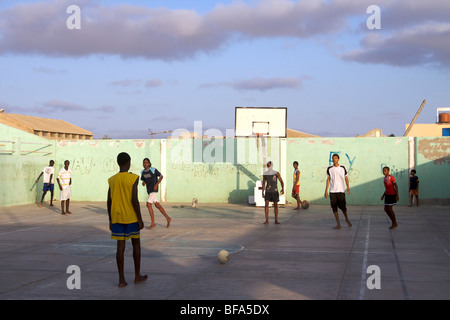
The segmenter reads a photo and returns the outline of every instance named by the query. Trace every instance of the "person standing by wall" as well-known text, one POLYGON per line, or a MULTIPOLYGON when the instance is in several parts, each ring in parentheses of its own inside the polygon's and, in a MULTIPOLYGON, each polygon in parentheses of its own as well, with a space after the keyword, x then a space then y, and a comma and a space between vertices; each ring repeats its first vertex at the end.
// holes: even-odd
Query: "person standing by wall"
POLYGON ((325 198, 328 198, 328 194, 330 197, 330 202, 332 209, 334 215, 336 220, 336 226, 332 229, 340 229, 341 227, 338 214, 338 208, 342 210, 346 221, 349 227, 353 226, 352 225, 347 215, 346 201, 345 194, 345 190, 350 195, 350 190, 349 186, 348 175, 345 167, 339 164, 339 159, 340 159, 338 154, 333 154, 332 159, 333 165, 328 167, 326 173, 327 173, 327 177, 325 193, 325 198))

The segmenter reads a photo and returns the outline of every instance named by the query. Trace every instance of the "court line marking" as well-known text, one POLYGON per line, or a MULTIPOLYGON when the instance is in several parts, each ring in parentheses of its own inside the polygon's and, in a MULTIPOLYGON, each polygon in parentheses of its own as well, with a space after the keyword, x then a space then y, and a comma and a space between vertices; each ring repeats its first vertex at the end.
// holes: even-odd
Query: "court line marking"
POLYGON ((63 223, 70 222, 76 222, 92 218, 92 217, 89 216, 87 217, 77 219, 69 220, 60 220, 56 222, 49 225, 48 224, 44 224, 27 228, 15 230, 3 233, 0 233, 0 236, 22 232, 31 230, 36 229, 47 227, 54 225, 65 224, 63 223))
POLYGON ((369 213, 369 218, 368 218, 366 235, 364 252, 362 270, 361 274, 360 289, 359 300, 363 300, 365 294, 366 284, 367 265, 368 255, 369 246, 370 232, 370 220, 371 216, 369 213))
POLYGON ((399 276, 403 294, 405 300, 409 300, 409 296, 406 284, 400 264, 400 261, 397 252, 394 240, 392 229, 390 229, 391 243, 393 248, 395 260, 396 261, 397 269, 399 276))

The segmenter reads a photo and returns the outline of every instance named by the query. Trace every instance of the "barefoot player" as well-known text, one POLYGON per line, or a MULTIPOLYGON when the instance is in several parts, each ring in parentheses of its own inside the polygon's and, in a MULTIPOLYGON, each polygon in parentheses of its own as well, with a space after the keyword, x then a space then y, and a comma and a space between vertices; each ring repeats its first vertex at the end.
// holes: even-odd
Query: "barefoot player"
POLYGON ((269 212, 269 202, 273 202, 275 217, 275 224, 279 224, 278 219, 278 205, 279 199, 278 186, 277 181, 279 180, 281 184, 281 195, 285 194, 284 193, 284 183, 278 171, 273 170, 271 160, 267 164, 268 170, 264 172, 263 179, 262 192, 262 196, 265 200, 265 220, 264 224, 269 224, 268 214, 269 212))
POLYGON ((340 229, 341 227, 338 214, 338 207, 342 210, 346 221, 349 227, 353 226, 352 225, 347 215, 346 201, 345 196, 345 190, 350 195, 349 180, 348 182, 347 172, 345 167, 339 164, 339 154, 333 154, 332 159, 333 165, 328 167, 326 172, 327 174, 327 178, 325 194, 325 198, 328 198, 328 195, 330 195, 330 202, 332 209, 334 215, 336 220, 337 225, 332 229, 340 229))
POLYGON ((161 174, 156 168, 152 168, 150 160, 146 157, 143 161, 144 170, 141 171, 141 175, 142 185, 147 187, 148 196, 147 203, 147 207, 149 211, 151 219, 151 226, 147 229, 151 229, 156 226, 152 204, 155 204, 155 207, 163 214, 167 221, 167 228, 170 228, 170 223, 172 219, 168 216, 164 209, 158 201, 157 194, 158 196, 158 186, 164 177, 161 174))

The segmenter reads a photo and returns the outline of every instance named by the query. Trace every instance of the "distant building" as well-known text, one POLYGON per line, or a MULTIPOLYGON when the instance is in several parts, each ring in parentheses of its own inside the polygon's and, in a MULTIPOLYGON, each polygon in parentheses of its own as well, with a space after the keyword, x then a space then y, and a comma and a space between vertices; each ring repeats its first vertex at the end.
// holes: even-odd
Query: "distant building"
POLYGON ((287 138, 320 138, 320 136, 307 133, 305 133, 300 131, 287 128, 287 138))
MULTIPOLYGON (((320 138, 320 136, 307 133, 287 128, 287 138, 320 138)), ((167 138, 192 139, 198 139, 200 138, 205 139, 209 139, 213 138, 206 135, 199 136, 197 132, 182 132, 178 134, 180 135, 175 135, 174 137, 170 137, 170 136, 167 138)), ((228 138, 225 136, 215 136, 216 139, 223 139, 228 138)))
POLYGON ((93 133, 89 131, 62 120, 49 119, 25 115, 4 113, 5 112, 0 112, 0 123, 46 138, 54 140, 93 140, 93 133))
POLYGON ((362 135, 358 135, 355 137, 385 137, 387 136, 382 134, 382 129, 373 129, 362 135))
MULTIPOLYGON (((408 136, 413 137, 420 137, 443 136, 450 136, 450 113, 447 112, 450 111, 450 108, 437 108, 437 112, 436 123, 423 124, 419 123, 415 123, 412 127, 408 135, 408 136)), ((408 128, 409 124, 405 124, 405 130, 408 128)))

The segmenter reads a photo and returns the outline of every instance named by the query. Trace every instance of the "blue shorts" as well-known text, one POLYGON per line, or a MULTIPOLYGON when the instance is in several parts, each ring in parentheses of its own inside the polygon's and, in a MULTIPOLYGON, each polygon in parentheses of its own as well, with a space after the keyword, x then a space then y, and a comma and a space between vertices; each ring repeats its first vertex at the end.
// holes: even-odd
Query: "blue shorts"
POLYGON ((43 187, 43 191, 49 191, 53 192, 54 190, 54 184, 44 183, 43 187))
POLYGON ((140 223, 136 222, 135 223, 127 224, 119 224, 121 223, 112 224, 111 229, 111 238, 115 240, 127 240, 131 238, 138 239, 140 238, 140 233, 139 224, 140 223))

